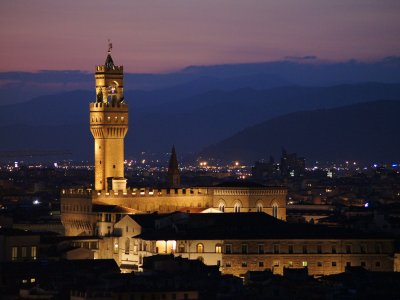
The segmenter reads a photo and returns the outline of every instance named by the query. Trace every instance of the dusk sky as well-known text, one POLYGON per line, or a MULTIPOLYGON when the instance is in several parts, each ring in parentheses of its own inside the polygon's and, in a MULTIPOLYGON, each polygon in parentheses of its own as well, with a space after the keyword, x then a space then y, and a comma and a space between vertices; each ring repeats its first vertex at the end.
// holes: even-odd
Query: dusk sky
POLYGON ((226 63, 255 62, 277 60, 289 56, 305 56, 314 55, 322 60, 337 61, 350 59, 371 60, 400 55, 400 0, 205 0, 167 0, 119 1, 101 0, 71 1, 37 0, 33 1, 11 0, 0 0, 1 71, 18 71, 55 70, 59 69, 93 71, 95 65, 102 63, 106 55, 108 38, 112 39, 115 62, 124 66, 127 72, 163 72, 175 70, 190 65, 204 65, 226 63))

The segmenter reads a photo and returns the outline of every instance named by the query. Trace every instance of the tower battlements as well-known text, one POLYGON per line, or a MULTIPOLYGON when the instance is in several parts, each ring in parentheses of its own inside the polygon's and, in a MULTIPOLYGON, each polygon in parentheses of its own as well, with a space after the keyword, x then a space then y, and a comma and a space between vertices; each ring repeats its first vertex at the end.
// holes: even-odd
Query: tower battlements
POLYGON ((99 111, 120 111, 121 109, 126 110, 128 109, 128 105, 125 103, 118 103, 100 102, 94 102, 90 103, 90 110, 99 111))
POLYGON ((114 65, 110 67, 112 68, 107 68, 106 66, 102 65, 98 66, 96 66, 96 73, 105 72, 109 72, 114 73, 112 72, 119 73, 123 72, 123 66, 116 66, 114 65))

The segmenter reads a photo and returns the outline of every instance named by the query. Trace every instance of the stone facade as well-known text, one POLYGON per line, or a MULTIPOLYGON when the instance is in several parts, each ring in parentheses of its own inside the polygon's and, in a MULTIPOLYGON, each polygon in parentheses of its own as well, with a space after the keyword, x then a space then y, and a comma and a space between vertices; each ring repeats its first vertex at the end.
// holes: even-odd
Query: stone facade
MULTIPOLYGON (((177 211, 189 212, 193 209, 202 210, 213 208, 221 212, 229 213, 236 212, 264 212, 282 220, 286 220, 286 198, 287 192, 286 188, 280 187, 207 187, 199 188, 153 189, 149 188, 137 189, 129 189, 125 192, 82 190, 84 189, 67 189, 62 191, 61 206, 61 218, 65 228, 66 235, 91 235, 95 233, 102 235, 98 215, 93 209, 93 204, 117 205, 126 208, 133 209, 128 214, 135 212, 142 213, 151 213, 155 212, 166 213, 177 211)), ((111 229, 118 220, 118 213, 110 213, 109 225, 111 229)))
MULTIPOLYGON (((309 274, 314 276, 335 274, 344 272, 346 267, 360 266, 371 271, 393 271, 393 262, 394 244, 392 239, 360 238, 328 238, 332 233, 327 232, 325 237, 305 239, 299 239, 291 237, 271 239, 272 238, 252 239, 244 237, 240 239, 229 239, 230 232, 222 230, 216 235, 205 225, 201 238, 194 238, 198 233, 193 235, 189 229, 183 236, 178 224, 190 224, 190 216, 186 217, 184 213, 176 213, 161 217, 156 222, 155 234, 151 234, 152 238, 142 234, 146 229, 139 224, 143 217, 127 216, 115 224, 115 236, 108 238, 115 244, 111 248, 115 250, 114 257, 123 271, 129 272, 133 269, 140 271, 144 257, 160 254, 172 254, 190 259, 198 259, 209 265, 218 265, 222 273, 243 277, 247 271, 262 271, 268 268, 276 274, 283 274, 284 268, 302 268, 307 267, 309 274), (165 235, 165 230, 170 227, 177 228, 165 235)), ((209 217, 204 216, 201 220, 206 224, 209 217)), ((272 224, 271 228, 264 229, 273 231, 276 227, 272 224)), ((288 225, 295 229, 297 225, 288 225)), ((236 218, 240 223, 241 216, 236 218)), ((142 223, 149 224, 149 220, 142 223)))
POLYGON ((314 240, 287 240, 224 240, 224 252, 222 256, 222 264, 221 269, 224 274, 230 274, 238 276, 243 276, 248 271, 261 271, 265 269, 271 269, 276 274, 283 274, 283 268, 298 268, 307 267, 310 275, 327 275, 340 273, 345 271, 345 266, 361 266, 370 271, 393 271, 393 258, 394 246, 392 240, 358 239, 328 240, 324 239, 314 240))

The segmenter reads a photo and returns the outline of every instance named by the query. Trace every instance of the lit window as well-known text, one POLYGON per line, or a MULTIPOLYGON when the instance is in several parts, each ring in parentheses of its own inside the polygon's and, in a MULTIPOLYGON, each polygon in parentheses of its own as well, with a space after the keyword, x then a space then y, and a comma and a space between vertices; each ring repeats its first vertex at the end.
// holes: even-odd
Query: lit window
POLYGON ((308 266, 308 262, 307 261, 303 261, 302 264, 303 267, 307 267, 308 266))
POLYGON ((18 259, 18 247, 12 247, 12 260, 14 261, 18 259))
POLYGON ((257 212, 263 212, 263 207, 262 203, 258 203, 257 205, 257 209, 256 207, 257 212))
POLYGON ((237 202, 234 206, 234 211, 235 213, 239 213, 241 209, 241 205, 238 203, 237 202))
POLYGON ((289 261, 288 263, 288 267, 293 267, 293 261, 289 261))
POLYGON ((217 253, 221 253, 222 251, 222 246, 220 245, 216 245, 215 248, 215 252, 217 253))
POLYGON ((114 239, 114 245, 113 250, 114 254, 117 254, 119 249, 118 239, 114 239))
POLYGON ((278 216, 278 207, 275 203, 272 208, 272 213, 273 217, 277 218, 278 216))
POLYGON ((36 246, 32 246, 31 249, 31 258, 34 260, 38 259, 37 258, 37 248, 36 246))
POLYGON ((200 243, 198 244, 197 245, 196 250, 197 248, 197 253, 204 253, 204 245, 200 243))

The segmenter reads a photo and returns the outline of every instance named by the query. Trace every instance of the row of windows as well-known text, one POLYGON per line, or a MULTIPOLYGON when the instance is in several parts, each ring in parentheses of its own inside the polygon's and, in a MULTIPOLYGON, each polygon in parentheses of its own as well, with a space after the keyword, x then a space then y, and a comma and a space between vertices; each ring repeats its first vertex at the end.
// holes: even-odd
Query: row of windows
MULTIPOLYGON (((323 254, 322 245, 317 245, 317 250, 315 253, 315 246, 309 249, 310 246, 304 245, 302 247, 302 252, 294 251, 294 245, 288 245, 284 252, 280 245, 273 245, 272 254, 296 254, 301 253, 306 254, 310 253, 313 254, 317 253, 319 254, 323 254)), ((236 251, 234 253, 232 244, 226 244, 224 248, 225 248, 225 254, 250 254, 248 244, 241 244, 240 252, 236 251)), ((345 249, 347 254, 354 253, 367 253, 367 249, 366 245, 361 245, 358 252, 352 252, 352 246, 347 244, 345 249)), ((253 254, 264 254, 266 253, 264 244, 257 244, 257 252, 250 252, 253 254)), ((198 243, 196 246, 196 253, 204 253, 205 249, 203 243, 198 243)), ((338 253, 336 245, 332 245, 329 252, 325 251, 324 254, 336 254, 338 253)), ((222 253, 223 247, 221 244, 216 244, 214 248, 214 253, 222 253)), ((177 250, 178 253, 186 253, 186 248, 184 244, 179 244, 177 250)), ((376 245, 375 253, 381 253, 381 244, 376 245)), ((127 239, 125 248, 126 249, 126 254, 129 254, 129 239, 127 239)), ((127 233, 128 231, 128 227, 126 227, 127 233)))
POLYGON ((62 204, 61 209, 64 212, 70 211, 71 212, 89 212, 90 210, 90 206, 88 205, 74 205, 62 204))
POLYGON ((11 259, 12 261, 23 260, 28 260, 26 259, 32 260, 36 260, 37 258, 37 247, 35 246, 23 246, 19 247, 15 246, 13 247, 12 248, 11 255, 11 259))
MULTIPOLYGON (((97 118, 96 116, 96 118, 92 117, 91 121, 94 122, 102 122, 102 118, 101 117, 97 118)), ((118 117, 116 115, 114 118, 115 123, 116 122, 118 121, 118 117)), ((111 121, 111 117, 109 115, 107 118, 107 121, 111 122, 109 121, 111 121)), ((125 117, 124 119, 124 117, 120 117, 121 122, 124 122, 125 117)))
MULTIPOLYGON (((316 253, 321 254, 325 253, 338 254, 337 245, 333 245, 329 248, 330 252, 325 247, 323 252, 323 246, 318 244, 315 250, 315 246, 305 245, 301 246, 301 251, 298 251, 299 247, 294 248, 294 245, 288 245, 286 249, 284 249, 288 251, 284 251, 280 245, 273 245, 273 250, 272 248, 274 254, 286 254, 301 253, 306 254, 311 253, 315 254, 316 253)), ((344 253, 348 254, 355 253, 359 253, 363 254, 370 253, 382 253, 382 244, 375 244, 375 251, 367 251, 367 245, 361 245, 356 249, 360 251, 356 251, 355 246, 350 245, 346 245, 344 253)), ((225 254, 233 254, 232 245, 227 243, 225 246, 225 254)), ((264 244, 259 244, 257 247, 257 254, 265 254, 264 244)), ((241 244, 241 251, 240 253, 244 254, 248 254, 248 244, 241 244)))
MULTIPOLYGON (((275 203, 272 207, 272 216, 276 218, 278 217, 278 207, 275 203)), ((238 202, 234 204, 234 212, 237 213, 241 212, 242 206, 242 204, 238 202)), ((258 212, 263 212, 263 207, 262 203, 257 203, 256 210, 258 212)), ((218 208, 221 212, 225 212, 225 203, 220 203, 218 207, 218 208)))
MULTIPOLYGON (((290 267, 299 266, 305 267, 309 267, 309 265, 308 261, 304 261, 298 262, 288 261, 286 265, 286 266, 290 267)), ((280 266, 280 260, 276 260, 272 262, 272 267, 276 268, 280 266)), ((325 267, 337 267, 337 261, 333 261, 328 265, 325 264, 325 267)), ((264 261, 261 261, 257 262, 258 267, 265 267, 265 265, 264 261)), ((246 261, 242 261, 241 263, 241 267, 248 267, 248 262, 246 261)), ((228 261, 226 262, 225 263, 225 267, 228 268, 232 267, 232 263, 228 261)), ((381 262, 379 261, 375 261, 375 267, 379 268, 380 266, 381 268, 381 262)), ((357 265, 350 263, 352 262, 346 262, 346 267, 356 266, 357 265)), ((364 267, 366 267, 366 263, 365 261, 361 261, 359 266, 364 267)), ((318 267, 323 267, 324 263, 322 262, 317 262, 316 265, 318 267)))

